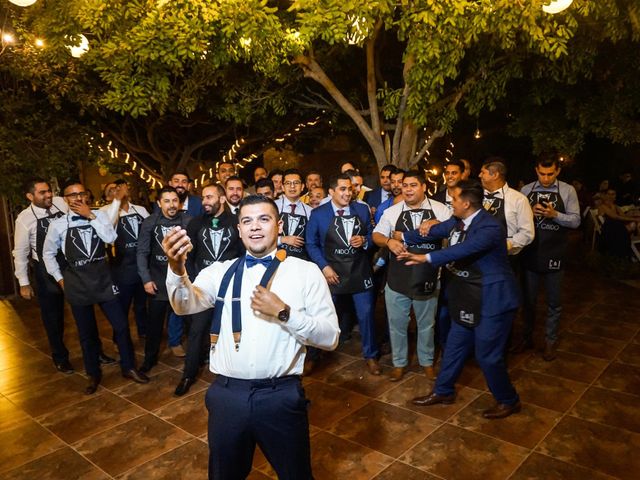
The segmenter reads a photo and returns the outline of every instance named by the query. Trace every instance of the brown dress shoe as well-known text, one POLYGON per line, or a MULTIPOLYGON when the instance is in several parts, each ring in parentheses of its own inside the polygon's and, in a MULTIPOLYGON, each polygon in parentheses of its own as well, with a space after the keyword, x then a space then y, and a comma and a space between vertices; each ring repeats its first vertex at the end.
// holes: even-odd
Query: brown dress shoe
POLYGON ((101 375, 97 375, 99 376, 89 376, 89 382, 86 387, 84 391, 85 395, 91 395, 95 393, 96 392, 101 381, 101 375))
POLYGON ((428 379, 433 380, 437 379, 435 378, 437 377, 434 369, 433 366, 426 366, 424 367, 423 367, 425 375, 426 375, 428 379))
POLYGON ((389 376, 389 380, 393 382, 396 382, 403 378, 405 369, 403 368, 405 367, 394 367, 391 372, 389 376))
POLYGON ((553 361, 556 357, 556 351, 555 342, 547 342, 545 346, 545 349, 542 356, 544 360, 548 362, 553 361))
POLYGON ((513 405, 499 404, 492 408, 484 411, 482 415, 487 419, 498 419, 505 418, 513 414, 521 411, 521 404, 519 401, 513 405))
POLYGON ((381 374, 381 368, 378 362, 375 358, 371 358, 366 360, 366 365, 369 372, 371 374, 376 376, 381 374))
POLYGON ((412 400, 412 403, 417 406, 427 406, 439 404, 450 404, 454 403, 455 399, 455 395, 439 395, 432 391, 429 395, 425 396, 417 397, 412 400))

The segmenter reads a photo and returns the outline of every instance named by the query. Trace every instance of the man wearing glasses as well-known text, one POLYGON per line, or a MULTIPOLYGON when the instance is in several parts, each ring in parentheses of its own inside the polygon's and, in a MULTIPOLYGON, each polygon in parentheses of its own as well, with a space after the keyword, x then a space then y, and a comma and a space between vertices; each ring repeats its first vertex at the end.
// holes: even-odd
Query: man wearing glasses
POLYGON ((43 247, 43 260, 48 273, 55 279, 63 290, 70 305, 77 326, 81 344, 85 369, 90 380, 84 392, 89 395, 96 392, 102 377, 99 360, 100 343, 93 304, 98 304, 111 324, 114 332, 114 339, 119 350, 122 375, 138 383, 147 383, 150 379, 136 369, 133 348, 128 325, 128 321, 117 298, 118 290, 113 284, 107 261, 105 243, 113 243, 118 235, 105 212, 99 211, 93 212, 87 203, 88 193, 79 181, 70 181, 63 190, 64 198, 70 211, 50 223, 43 247), (60 249, 66 262, 63 268, 57 260, 56 255, 60 249))
POLYGON ((283 195, 276 200, 282 224, 282 230, 280 238, 280 242, 289 255, 306 260, 308 259, 304 244, 305 231, 312 209, 300 200, 303 185, 301 172, 295 169, 289 169, 284 172, 283 179, 283 195))

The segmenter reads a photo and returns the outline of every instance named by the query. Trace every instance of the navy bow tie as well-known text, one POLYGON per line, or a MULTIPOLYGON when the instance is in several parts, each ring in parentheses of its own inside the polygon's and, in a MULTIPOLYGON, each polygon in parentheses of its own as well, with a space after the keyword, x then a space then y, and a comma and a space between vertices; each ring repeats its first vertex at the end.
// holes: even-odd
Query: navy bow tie
POLYGON ((87 218, 83 216, 82 216, 75 215, 71 217, 71 221, 86 220, 87 220, 87 218))
POLYGON ((272 256, 268 256, 260 258, 256 258, 252 256, 248 255, 246 255, 246 264, 247 268, 251 268, 254 266, 258 264, 262 264, 263 266, 268 267, 272 260, 272 256))

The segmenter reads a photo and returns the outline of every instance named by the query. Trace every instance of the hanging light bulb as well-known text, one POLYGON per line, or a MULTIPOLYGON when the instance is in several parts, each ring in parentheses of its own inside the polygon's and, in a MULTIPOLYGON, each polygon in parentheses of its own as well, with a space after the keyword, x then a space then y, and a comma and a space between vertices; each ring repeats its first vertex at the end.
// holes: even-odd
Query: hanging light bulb
POLYGON ((476 139, 480 139, 482 136, 481 132, 479 128, 477 128, 474 133, 474 138, 476 139))
POLYGON ((572 4, 573 0, 553 0, 548 4, 543 6, 542 9, 545 13, 554 14, 558 13, 565 10, 572 4))
POLYGON ((67 45, 67 47, 74 58, 79 58, 89 50, 89 44, 88 39, 83 35, 81 34, 78 36, 80 40, 79 44, 71 45, 67 45))
POLYGON ((21 7, 25 7, 33 5, 38 0, 9 0, 9 2, 21 7))

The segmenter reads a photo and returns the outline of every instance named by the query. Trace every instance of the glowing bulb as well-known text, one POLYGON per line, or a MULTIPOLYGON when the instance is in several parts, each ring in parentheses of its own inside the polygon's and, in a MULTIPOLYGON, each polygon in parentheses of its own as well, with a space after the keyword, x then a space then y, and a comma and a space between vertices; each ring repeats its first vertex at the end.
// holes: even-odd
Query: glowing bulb
POLYGON ((67 47, 74 58, 78 58, 85 54, 89 49, 89 44, 88 40, 84 35, 80 34, 79 36, 80 42, 79 44, 71 45, 67 45, 67 47))
POLYGON ((44 47, 44 45, 45 45, 43 40, 39 38, 38 37, 35 41, 35 45, 40 48, 44 47))
POLYGON ((478 127, 474 133, 474 138, 476 139, 480 139, 482 136, 481 132, 478 127))
POLYGON ((568 8, 572 4, 573 0, 553 0, 547 5, 543 5, 542 9, 545 13, 554 14, 558 13, 568 8))
POLYGON ((15 38, 13 34, 7 32, 2 34, 2 40, 3 42, 8 44, 13 43, 15 42, 15 38))
POLYGON ((9 2, 21 7, 25 7, 33 5, 38 0, 9 0, 9 2))

